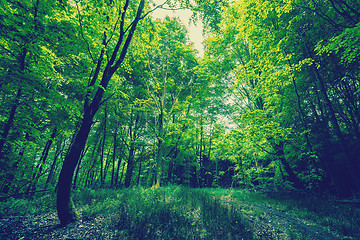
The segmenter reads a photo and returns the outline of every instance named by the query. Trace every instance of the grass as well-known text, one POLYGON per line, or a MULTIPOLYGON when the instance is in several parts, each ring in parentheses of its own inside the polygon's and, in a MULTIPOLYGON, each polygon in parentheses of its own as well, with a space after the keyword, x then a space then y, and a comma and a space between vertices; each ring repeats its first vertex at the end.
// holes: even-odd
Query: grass
POLYGON ((247 231, 246 223, 243 219, 240 211, 223 205, 205 190, 180 187, 167 187, 153 190, 149 189, 137 188, 128 189, 117 191, 103 190, 95 192, 89 191, 78 195, 77 201, 82 204, 82 216, 93 217, 101 213, 110 217, 107 220, 107 226, 117 233, 115 238, 122 239, 229 239, 251 239, 251 233, 247 231))
POLYGON ((56 198, 55 194, 45 194, 47 195, 40 194, 36 194, 32 199, 24 198, 9 198, 5 201, 0 203, 0 218, 10 215, 16 215, 35 214, 39 214, 44 212, 53 211, 56 207, 56 198))
POLYGON ((338 203, 332 198, 324 198, 309 194, 296 192, 296 191, 284 193, 272 193, 264 194, 256 193, 245 190, 235 190, 230 193, 232 197, 245 202, 267 205, 270 205, 281 211, 295 215, 302 219, 309 220, 326 229, 347 237, 347 239, 360 239, 360 207, 349 204, 344 204, 338 203))
MULTIPOLYGON (((223 189, 195 189, 173 186, 156 189, 134 188, 118 190, 111 189, 93 190, 80 190, 74 192, 74 200, 82 218, 91 220, 99 216, 104 217, 103 228, 114 233, 116 239, 253 239, 253 234, 248 230, 252 228, 243 216, 243 209, 231 204, 226 205, 221 202, 221 196, 230 196, 238 200, 254 204, 270 205, 281 211, 293 214, 303 219, 310 220, 318 225, 347 237, 346 239, 360 239, 360 208, 356 206, 338 203, 327 198, 322 198, 303 193, 291 192, 284 194, 261 194, 245 190, 223 189)), ((31 199, 9 199, 5 202, 0 202, 0 217, 12 215, 36 214, 56 210, 54 194, 44 195, 40 194, 31 199)), ((290 229, 288 233, 291 239, 301 239, 296 232, 290 229)), ((252 214, 261 218, 262 212, 253 211, 252 214)))

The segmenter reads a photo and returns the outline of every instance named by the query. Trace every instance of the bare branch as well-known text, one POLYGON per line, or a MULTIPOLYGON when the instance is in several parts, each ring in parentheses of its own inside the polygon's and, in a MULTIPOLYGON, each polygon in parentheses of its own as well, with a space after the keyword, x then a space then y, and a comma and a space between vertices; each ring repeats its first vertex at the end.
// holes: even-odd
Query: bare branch
POLYGON ((100 106, 110 99, 112 97, 116 94, 114 93, 112 94, 101 102, 99 106, 100 106))

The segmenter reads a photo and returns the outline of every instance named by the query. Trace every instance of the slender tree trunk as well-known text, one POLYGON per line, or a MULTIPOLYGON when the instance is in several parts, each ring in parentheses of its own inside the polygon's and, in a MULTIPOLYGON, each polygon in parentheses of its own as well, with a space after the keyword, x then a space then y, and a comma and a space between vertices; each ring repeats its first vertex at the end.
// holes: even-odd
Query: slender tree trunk
POLYGON ((65 143, 63 143, 62 139, 60 139, 58 144, 57 144, 54 158, 52 163, 50 169, 45 185, 45 188, 43 189, 48 189, 48 185, 49 185, 53 178, 54 173, 56 165, 57 159, 58 158, 60 154, 63 149, 61 146, 65 146, 65 143))
POLYGON ((107 175, 110 165, 111 161, 109 159, 110 153, 111 155, 112 145, 110 145, 109 149, 106 156, 105 166, 104 171, 103 177, 104 179, 104 183, 106 183, 106 179, 107 175))
POLYGON ((51 135, 50 139, 46 142, 45 146, 39 161, 40 164, 38 169, 35 169, 33 177, 33 181, 28 190, 29 192, 33 192, 36 190, 36 186, 38 181, 41 176, 43 168, 44 164, 45 165, 48 154, 52 144, 57 132, 57 128, 55 127, 52 134, 51 135))
POLYGON ((101 144, 101 139, 97 144, 97 141, 95 144, 93 150, 91 160, 92 158, 92 163, 87 173, 86 179, 85 181, 85 185, 87 186, 91 185, 88 183, 92 181, 89 180, 91 176, 91 173, 95 172, 94 171, 94 169, 96 165, 97 159, 99 152, 100 147, 99 147, 101 144), (98 147, 97 146, 98 143, 98 147))
POLYGON ((125 178, 125 182, 124 183, 126 188, 130 187, 132 175, 134 169, 135 163, 134 159, 135 145, 133 141, 130 144, 129 154, 128 158, 127 167, 125 178))
POLYGON ((104 183, 104 158, 105 144, 106 136, 106 132, 107 114, 106 107, 105 105, 104 120, 103 139, 100 161, 100 181, 101 187, 104 183))
POLYGON ((140 179, 142 167, 142 163, 140 160, 139 167, 139 168, 137 180, 137 186, 140 186, 140 179))
MULTIPOLYGON (((138 22, 140 21, 145 2, 144 0, 141 0, 138 7, 136 15, 129 30, 125 41, 123 41, 126 33, 124 29, 125 17, 130 0, 127 0, 124 6, 121 14, 120 31, 119 39, 107 64, 103 72, 100 84, 91 102, 89 98, 90 93, 88 93, 85 99, 84 109, 84 113, 80 129, 76 136, 74 144, 70 147, 70 151, 65 158, 62 169, 59 176, 57 198, 57 210, 60 221, 62 225, 66 225, 77 220, 77 216, 76 211, 73 203, 71 199, 71 184, 75 168, 79 160, 81 153, 85 146, 93 121, 93 119, 100 106, 104 92, 106 89, 112 76, 124 60, 138 22), (122 48, 119 58, 117 60, 117 56, 121 46, 122 48)), ((88 87, 94 86, 99 75, 103 60, 103 56, 105 51, 104 48, 101 52, 94 74, 88 87)))
POLYGON ((91 187, 93 185, 95 176, 95 172, 93 169, 91 172, 90 170, 90 174, 89 177, 90 175, 88 183, 88 187, 91 187))
MULTIPOLYGON (((11 109, 9 117, 7 122, 4 127, 3 133, 1 134, 0 143, 0 158, 2 155, 3 148, 7 140, 8 135, 10 130, 12 126, 14 121, 17 108, 18 107, 20 103, 20 99, 22 94, 22 89, 23 88, 19 87, 15 99, 15 101, 11 109)), ((25 47, 22 50, 21 55, 19 58, 19 66, 21 73, 23 73, 25 69, 25 62, 28 51, 25 47)))
POLYGON ((331 101, 328 96, 326 90, 324 82, 318 70, 315 66, 312 65, 311 67, 318 82, 319 82, 320 88, 321 91, 325 100, 330 116, 330 120, 334 129, 335 133, 339 140, 342 148, 342 151, 344 155, 345 163, 345 167, 347 170, 349 179, 353 186, 355 191, 360 191, 360 179, 356 172, 354 172, 354 167, 352 159, 349 148, 347 144, 343 134, 341 130, 332 105, 331 101))
POLYGON ((159 127, 157 139, 158 141, 157 146, 156 165, 156 178, 154 187, 158 189, 161 185, 162 170, 163 160, 162 141, 162 140, 164 136, 163 131, 164 131, 163 126, 164 115, 163 110, 162 103, 161 106, 161 111, 159 115, 159 127))
POLYGON ((73 189, 76 189, 76 186, 79 173, 80 167, 82 160, 84 157, 89 147, 88 145, 87 148, 82 152, 80 157, 79 162, 76 167, 76 170, 73 182, 73 189))
POLYGON ((114 186, 115 174, 115 164, 116 156, 117 140, 117 128, 114 133, 114 137, 113 135, 114 141, 113 147, 112 164, 112 169, 111 182, 111 186, 114 186))
MULTIPOLYGON (((279 159, 285 170, 288 175, 288 180, 293 183, 295 188, 302 189, 304 188, 304 182, 300 179, 298 177, 294 172, 290 165, 287 161, 285 157, 284 148, 284 143, 285 142, 281 141, 278 143, 273 142, 275 141, 270 140, 270 143, 275 151, 275 156, 279 159)), ((283 179, 284 177, 282 173, 283 179)), ((280 169, 281 171, 281 166, 280 169)))
POLYGON ((121 185, 122 181, 124 173, 125 163, 123 165, 121 174, 119 182, 120 182, 121 185))
MULTIPOLYGON (((308 147, 311 152, 313 152, 313 148, 309 138, 308 127, 307 121, 301 105, 301 101, 299 93, 297 87, 296 81, 294 76, 292 76, 292 83, 297 100, 298 112, 305 131, 305 139, 308 147)), ((288 63, 291 68, 292 66, 292 64, 290 62, 290 60, 288 60, 288 63)))
MULTIPOLYGON (((321 75, 317 67, 313 63, 310 67, 316 80, 319 84, 321 93, 325 101, 325 105, 328 111, 330 116, 330 120, 335 133, 340 143, 341 148, 344 155, 344 163, 347 173, 349 181, 346 185, 347 189, 349 184, 351 185, 350 188, 353 188, 352 191, 360 192, 360 179, 357 173, 355 172, 355 168, 350 151, 344 136, 341 130, 334 110, 333 105, 327 93, 324 80, 321 75)), ((304 47, 309 58, 313 58, 312 53, 306 43, 303 43, 304 47)))
POLYGON ((1 134, 0 143, 0 154, 2 154, 2 151, 5 144, 6 143, 9 132, 13 124, 15 118, 15 114, 18 106, 19 105, 19 101, 21 96, 22 90, 20 87, 17 92, 15 102, 11 109, 9 117, 7 122, 4 127, 3 133, 1 134))
POLYGON ((114 185, 118 185, 118 181, 120 169, 122 161, 120 157, 117 164, 117 167, 115 175, 114 185))
POLYGON ((203 126, 203 120, 201 116, 200 137, 199 155, 200 174, 198 181, 201 188, 202 187, 204 186, 205 173, 204 168, 204 154, 203 152, 205 151, 204 146, 203 126))

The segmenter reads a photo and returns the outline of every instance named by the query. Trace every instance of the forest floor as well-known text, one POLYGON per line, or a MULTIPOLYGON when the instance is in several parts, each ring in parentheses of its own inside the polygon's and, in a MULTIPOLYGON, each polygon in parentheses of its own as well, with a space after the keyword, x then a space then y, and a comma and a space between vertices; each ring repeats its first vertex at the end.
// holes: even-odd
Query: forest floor
POLYGON ((298 217, 293 214, 278 210, 268 204, 267 205, 255 204, 237 200, 228 196, 222 196, 221 198, 223 203, 244 207, 241 209, 249 222, 250 220, 255 239, 287 239, 332 240, 338 240, 347 239, 333 232, 328 231, 312 222, 298 217))
MULTIPOLYGON (((307 219, 298 216, 292 213, 277 209, 269 204, 259 204, 235 198, 230 195, 221 195, 211 196, 215 201, 229 209, 235 209, 240 211, 246 222, 246 231, 252 235, 252 237, 246 237, 246 235, 236 234, 221 235, 215 236, 198 229, 206 225, 199 225, 199 220, 192 220, 191 225, 177 225, 173 219, 171 225, 181 226, 182 232, 189 231, 188 235, 183 237, 167 238, 168 235, 154 234, 147 238, 148 239, 254 239, 279 239, 277 240, 300 239, 332 240, 345 239, 354 239, 341 236, 333 231, 331 232, 307 219), (197 229, 190 234, 191 231, 190 226, 197 224, 197 229)), ((144 239, 136 235, 130 235, 122 230, 117 230, 111 222, 114 221, 114 214, 99 214, 88 216, 85 214, 80 214, 80 220, 65 227, 60 227, 56 212, 44 212, 36 214, 28 214, 20 216, 3 216, 0 220, 0 239, 10 239, 23 240, 62 239, 66 240, 85 239, 144 239)), ((159 231, 159 228, 150 227, 152 223, 143 226, 142 231, 159 231)), ((199 214, 196 213, 198 207, 194 207, 191 214, 186 213, 188 217, 199 218, 199 214)), ((206 220, 212 224, 221 224, 221 219, 219 222, 206 220)), ((117 219, 118 222, 123 220, 117 219)))

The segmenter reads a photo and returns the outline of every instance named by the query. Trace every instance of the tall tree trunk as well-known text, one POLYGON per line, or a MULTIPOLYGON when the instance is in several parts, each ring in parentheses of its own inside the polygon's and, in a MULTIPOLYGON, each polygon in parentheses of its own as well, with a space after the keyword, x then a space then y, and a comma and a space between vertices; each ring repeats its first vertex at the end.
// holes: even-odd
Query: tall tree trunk
MULTIPOLYGON (((298 110, 298 112, 300 116, 301 122, 302 122, 305 133, 306 134, 304 134, 307 145, 311 153, 312 151, 313 153, 313 148, 309 138, 308 124, 304 113, 301 105, 301 101, 299 93, 297 87, 296 81, 294 76, 292 76, 292 84, 296 95, 298 110)), ((288 61, 288 63, 290 67, 292 67, 292 63, 291 65, 289 58, 288 61)), ((286 55, 286 52, 285 53, 286 55)))
POLYGON ((105 183, 107 175, 110 165, 111 161, 109 159, 110 153, 111 155, 112 145, 110 145, 109 150, 108 150, 105 163, 104 174, 103 173, 104 183, 105 183))
MULTIPOLYGON (((5 144, 6 143, 9 132, 13 124, 15 117, 16 110, 20 103, 20 99, 22 94, 22 89, 23 88, 19 87, 15 98, 15 101, 11 109, 9 117, 7 122, 4 127, 3 133, 1 134, 0 143, 0 158, 2 155, 2 151, 5 144)), ((28 51, 25 47, 22 50, 21 55, 19 58, 19 66, 21 73, 24 73, 25 67, 25 62, 28 51)))
POLYGON ((130 144, 129 154, 128 158, 126 174, 125 175, 125 179, 124 183, 126 188, 130 187, 132 175, 134 169, 135 163, 134 159, 135 145, 133 141, 130 144))
POLYGON ((117 128, 114 133, 114 137, 113 135, 114 140, 113 147, 112 164, 112 169, 111 182, 111 186, 114 186, 115 174, 115 164, 116 156, 117 140, 117 128))
POLYGON ((204 144, 203 122, 203 118, 201 116, 200 137, 199 155, 199 160, 200 172, 198 180, 199 182, 199 186, 202 187, 204 186, 205 173, 204 166, 204 154, 203 152, 205 151, 204 144))
MULTIPOLYGON (((85 100, 83 117, 80 129, 76 136, 74 144, 71 147, 69 152, 65 158, 62 169, 59 176, 57 198, 57 210, 60 221, 62 225, 66 225, 77 220, 77 216, 76 211, 73 203, 71 199, 71 184, 75 168, 79 160, 81 153, 85 146, 93 121, 93 119, 100 106, 104 92, 106 89, 112 76, 124 60, 137 25, 141 18, 141 15, 144 7, 145 1, 141 0, 138 7, 136 15, 128 31, 124 30, 125 18, 128 8, 130 0, 126 0, 121 16, 120 29, 120 36, 110 58, 107 63, 102 75, 102 79, 98 88, 90 104, 90 91, 86 96, 85 100), (119 58, 117 60, 117 56, 121 46, 122 47, 119 58), (125 41, 124 40, 126 31, 128 34, 125 41)), ((94 74, 88 87, 94 86, 98 78, 102 64, 105 50, 103 49, 101 52, 94 74)))
POLYGON ((84 157, 89 147, 88 145, 86 149, 82 151, 79 161, 76 167, 76 170, 73 182, 73 189, 76 189, 76 186, 79 173, 80 167, 82 160, 84 157))
POLYGON ((97 159, 99 152, 98 150, 100 149, 101 141, 100 139, 99 142, 96 141, 93 149, 92 155, 90 159, 92 159, 92 163, 87 173, 87 174, 85 182, 85 186, 89 186, 90 184, 88 183, 92 181, 89 180, 91 176, 91 173, 95 172, 94 171, 94 169, 96 165, 97 159), (98 147, 97 146, 98 143, 98 147))
POLYGON ((140 160, 138 173, 137 182, 137 186, 140 186, 140 179, 142 167, 142 163, 140 160))
POLYGON ((83 150, 91 128, 93 116, 88 114, 84 117, 79 131, 76 136, 74 144, 71 147, 69 152, 64 161, 59 177, 57 191, 57 208, 58 216, 62 225, 66 225, 72 222, 76 221, 77 217, 76 211, 74 207, 73 201, 71 199, 71 185, 75 168, 79 160, 81 153, 83 150))
POLYGON ((162 141, 164 136, 163 131, 164 131, 163 126, 164 115, 163 110, 163 106, 161 103, 161 111, 159 115, 159 126, 157 138, 158 142, 157 143, 156 165, 156 173, 155 178, 156 176, 154 188, 159 188, 161 184, 163 160, 162 141))
POLYGON ((101 187, 104 183, 104 154, 105 148, 106 132, 107 114, 106 106, 105 105, 104 120, 103 139, 102 147, 101 149, 100 166, 100 181, 101 187))
POLYGON ((285 170, 288 175, 288 180, 293 183, 295 188, 302 189, 304 188, 304 182, 300 179, 298 177, 294 172, 293 170, 287 161, 285 157, 283 142, 281 142, 275 146, 276 154, 280 161, 284 167, 285 170))
POLYGON ((21 96, 22 90, 23 89, 19 88, 16 95, 15 101, 11 109, 9 117, 7 122, 4 127, 3 133, 1 134, 0 143, 0 154, 2 154, 2 151, 5 144, 6 143, 9 132, 13 124, 15 117, 16 110, 18 106, 20 101, 19 101, 21 96))
MULTIPOLYGON (((320 91, 325 101, 325 105, 329 113, 330 121, 334 130, 335 134, 339 140, 342 151, 344 155, 344 163, 347 174, 349 180, 347 182, 344 187, 349 188, 354 188, 350 190, 360 192, 360 178, 355 170, 355 168, 349 148, 344 136, 341 130, 334 110, 333 105, 328 95, 323 77, 321 75, 317 67, 313 63, 310 67, 313 74, 320 87, 320 91)), ((309 58, 313 58, 313 54, 305 42, 303 45, 309 58)))
POLYGON ((125 163, 123 165, 121 174, 119 182, 120 182, 121 185, 122 181, 124 173, 125 163))
POLYGON ((65 144, 65 140, 64 143, 62 139, 61 138, 56 146, 56 149, 54 158, 52 163, 50 169, 45 185, 44 189, 48 189, 48 186, 50 183, 52 181, 55 170, 57 159, 60 155, 62 150, 63 150, 62 145, 64 148, 65 144))
POLYGON ((120 157, 117 163, 117 167, 115 175, 114 185, 118 185, 118 181, 120 169, 122 161, 122 160, 120 157))
POLYGON ((40 164, 38 169, 35 169, 33 177, 33 181, 29 188, 29 192, 34 191, 36 190, 36 186, 38 181, 41 176, 43 168, 44 164, 45 165, 48 154, 52 144, 57 132, 57 128, 55 127, 52 134, 51 135, 50 139, 46 142, 44 149, 40 158, 39 163, 40 164))
POLYGON ((330 120, 334 129, 335 133, 338 138, 339 139, 341 148, 344 155, 345 165, 345 167, 348 173, 349 181, 352 185, 355 191, 360 191, 360 179, 356 172, 353 170, 355 170, 354 166, 348 145, 347 144, 344 136, 341 130, 333 107, 331 101, 328 96, 326 90, 324 81, 321 76, 318 70, 315 66, 312 65, 311 67, 316 78, 320 86, 321 93, 322 93, 326 103, 326 105, 330 115, 330 120))
MULTIPOLYGON (((69 152, 65 158, 61 172, 59 177, 57 199, 57 209, 59 218, 62 225, 64 225, 76 221, 76 212, 72 202, 70 193, 71 187, 71 183, 75 168, 79 160, 80 155, 84 147, 89 134, 94 117, 100 106, 104 92, 106 89, 112 76, 124 60, 136 28, 139 21, 144 7, 145 1, 141 0, 138 6, 136 15, 129 29, 124 30, 125 18, 130 0, 127 0, 124 6, 121 14, 120 31, 120 36, 108 62, 103 72, 100 84, 90 104, 90 91, 85 98, 84 113, 80 129, 76 136, 74 144, 71 147, 69 152), (117 58, 120 48, 122 48, 118 60, 117 58), (124 42, 126 31, 128 34, 124 42)), ((103 57, 105 50, 102 50, 93 76, 89 84, 89 88, 95 85, 99 75, 103 60, 103 57)))

